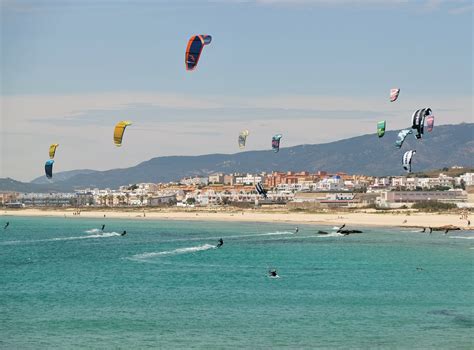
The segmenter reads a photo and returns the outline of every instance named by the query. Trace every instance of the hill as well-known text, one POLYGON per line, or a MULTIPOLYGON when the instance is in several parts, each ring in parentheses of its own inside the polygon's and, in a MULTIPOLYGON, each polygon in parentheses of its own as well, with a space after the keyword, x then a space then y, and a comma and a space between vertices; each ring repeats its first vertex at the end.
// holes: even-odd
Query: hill
MULTIPOLYGON (((281 149, 279 153, 275 153, 270 150, 241 152, 234 154, 215 154, 196 156, 171 156, 154 158, 129 168, 76 174, 53 184, 58 190, 69 191, 75 188, 95 187, 104 188, 116 188, 121 185, 142 182, 163 182, 176 181, 186 176, 207 175, 216 172, 232 173, 237 172, 249 172, 253 173, 277 171, 299 171, 304 170, 313 171, 324 170, 330 172, 338 171, 353 174, 363 174, 377 176, 404 174, 401 164, 402 155, 406 150, 413 149, 418 150, 413 160, 413 171, 418 172, 454 166, 472 167, 474 156, 474 123, 465 124, 436 126, 432 133, 426 133, 422 140, 416 140, 412 135, 408 136, 401 150, 394 147, 398 131, 388 131, 383 138, 378 138, 375 133, 323 144, 295 146, 281 149)), ((6 190, 4 182, 0 182, 0 189, 6 190)), ((54 176, 59 177, 61 172, 54 176)))

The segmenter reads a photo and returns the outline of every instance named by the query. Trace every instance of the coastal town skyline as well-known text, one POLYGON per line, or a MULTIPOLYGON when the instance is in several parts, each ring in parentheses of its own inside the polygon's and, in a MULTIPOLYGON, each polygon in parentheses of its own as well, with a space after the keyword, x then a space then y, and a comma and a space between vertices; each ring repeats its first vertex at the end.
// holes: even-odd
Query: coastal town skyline
POLYGON ((472 52, 466 42, 472 42, 471 18, 473 5, 468 1, 362 1, 356 6, 347 6, 347 1, 286 1, 144 2, 134 3, 112 2, 62 2, 60 1, 2 1, 2 100, 0 177, 28 180, 40 174, 50 143, 60 143, 61 170, 88 169, 102 170, 133 165, 156 156, 204 154, 214 152, 237 153, 235 138, 242 129, 251 130, 246 150, 266 149, 274 132, 283 132, 283 147, 301 144, 316 144, 373 132, 377 121, 387 118, 389 131, 406 127, 414 110, 424 106, 433 107, 437 125, 472 121, 472 52), (192 73, 185 72, 183 60, 186 42, 195 32, 213 34, 213 42, 207 47, 198 70, 192 73), (129 120, 134 124, 127 129, 124 145, 118 150, 112 143, 112 128, 118 120, 129 120), (391 87, 401 87, 400 99, 391 105, 387 96, 391 87))

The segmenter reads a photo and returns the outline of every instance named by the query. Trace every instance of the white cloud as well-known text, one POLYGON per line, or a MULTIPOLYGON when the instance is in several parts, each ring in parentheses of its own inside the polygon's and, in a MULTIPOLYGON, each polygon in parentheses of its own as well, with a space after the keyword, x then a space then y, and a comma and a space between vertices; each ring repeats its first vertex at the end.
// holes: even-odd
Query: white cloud
POLYGON ((282 95, 263 97, 165 94, 159 93, 119 93, 72 95, 44 95, 2 96, 1 155, 0 176, 26 180, 41 175, 49 144, 55 142, 60 144, 55 165, 55 172, 82 168, 105 169, 131 166, 156 156, 171 155, 191 155, 211 153, 237 153, 236 136, 241 129, 249 129, 251 133, 248 146, 249 150, 269 148, 271 136, 279 131, 284 134, 283 147, 306 143, 319 143, 374 132, 376 121, 386 119, 390 130, 405 127, 413 111, 418 107, 429 106, 435 111, 437 125, 472 121, 472 96, 456 97, 404 96, 403 91, 398 102, 390 103, 387 94, 371 97, 295 95, 282 95), (127 129, 123 148, 116 148, 112 141, 113 123, 122 119, 130 119, 134 124, 127 129), (142 104, 148 105, 148 118, 142 117, 142 104))

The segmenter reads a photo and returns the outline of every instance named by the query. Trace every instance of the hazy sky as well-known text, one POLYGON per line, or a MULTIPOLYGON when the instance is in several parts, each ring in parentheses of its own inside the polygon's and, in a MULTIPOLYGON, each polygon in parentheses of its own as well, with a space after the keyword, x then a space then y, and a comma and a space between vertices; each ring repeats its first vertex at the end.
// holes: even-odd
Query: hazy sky
POLYGON ((375 122, 386 119, 388 130, 406 127, 414 110, 428 106, 433 109, 438 125, 472 121, 473 41, 473 4, 471 0, 385 0, 295 0, 133 1, 50 0, 20 1, 1 0, 1 63, 0 176, 28 180, 43 174, 50 143, 59 143, 54 171, 88 168, 101 170, 131 166, 156 156, 238 152, 237 135, 241 129, 250 129, 247 150, 270 149, 272 134, 283 133, 282 147, 306 143, 315 144, 377 131, 375 122), (213 42, 205 48, 196 71, 186 72, 184 62, 184 54, 188 38, 194 34, 211 34, 213 42), (134 123, 126 131, 123 148, 114 147, 112 135, 114 124, 121 120, 130 120, 134 123), (401 87, 400 99, 394 103, 389 103, 389 90, 393 87, 401 87))

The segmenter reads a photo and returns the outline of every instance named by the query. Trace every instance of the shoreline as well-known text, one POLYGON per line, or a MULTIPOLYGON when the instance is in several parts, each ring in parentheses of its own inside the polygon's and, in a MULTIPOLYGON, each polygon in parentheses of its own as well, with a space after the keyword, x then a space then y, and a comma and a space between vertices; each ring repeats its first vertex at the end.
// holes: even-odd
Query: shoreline
POLYGON ((458 214, 403 212, 338 212, 320 213, 277 211, 241 210, 211 210, 207 209, 181 210, 159 209, 146 210, 140 209, 122 210, 118 209, 112 210, 81 210, 79 215, 74 215, 75 209, 29 209, 9 209, 0 211, 0 217, 58 217, 79 219, 83 218, 96 219, 103 218, 145 220, 172 220, 205 221, 254 222, 307 224, 335 225, 360 226, 413 228, 434 227, 440 227, 448 225, 456 226, 464 230, 471 230, 466 220, 461 220, 458 214))

